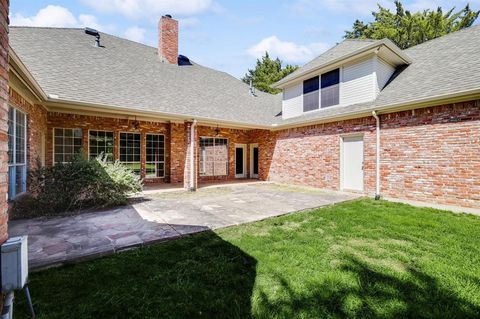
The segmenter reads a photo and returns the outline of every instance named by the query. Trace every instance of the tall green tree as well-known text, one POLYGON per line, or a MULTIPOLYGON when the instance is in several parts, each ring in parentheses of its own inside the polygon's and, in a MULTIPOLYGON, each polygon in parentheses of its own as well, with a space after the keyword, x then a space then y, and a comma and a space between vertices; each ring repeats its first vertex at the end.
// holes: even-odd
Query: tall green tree
POLYGON ((248 71, 242 79, 242 81, 248 84, 252 81, 253 86, 257 89, 261 91, 273 94, 279 93, 281 91, 270 87, 270 85, 280 80, 297 69, 298 69, 298 66, 286 65, 282 68, 282 61, 278 57, 275 59, 271 59, 267 51, 261 59, 257 59, 256 65, 254 69, 249 69, 248 71))
POLYGON ((378 39, 387 38, 391 40, 401 48, 404 49, 464 28, 471 26, 475 21, 479 15, 480 11, 472 11, 468 4, 460 11, 454 13, 455 7, 445 12, 439 7, 435 10, 426 10, 419 12, 412 13, 404 8, 400 1, 395 1, 396 11, 392 12, 378 4, 378 12, 371 12, 375 20, 368 23, 358 20, 355 21, 351 30, 345 32, 345 38, 361 38, 378 39))

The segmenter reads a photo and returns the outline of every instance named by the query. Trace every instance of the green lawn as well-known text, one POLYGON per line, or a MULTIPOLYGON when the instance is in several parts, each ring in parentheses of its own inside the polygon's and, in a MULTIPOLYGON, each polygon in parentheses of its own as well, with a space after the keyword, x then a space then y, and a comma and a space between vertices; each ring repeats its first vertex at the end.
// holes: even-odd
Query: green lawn
MULTIPOLYGON (((190 237, 87 262, 32 274, 30 280, 30 289, 39 318, 310 318, 346 317, 373 318, 429 317, 434 318, 480 318, 480 218, 386 202, 365 199, 221 230, 217 232, 207 232, 190 237)), ((27 317, 26 304, 22 293, 17 293, 16 306, 16 318, 27 317)))

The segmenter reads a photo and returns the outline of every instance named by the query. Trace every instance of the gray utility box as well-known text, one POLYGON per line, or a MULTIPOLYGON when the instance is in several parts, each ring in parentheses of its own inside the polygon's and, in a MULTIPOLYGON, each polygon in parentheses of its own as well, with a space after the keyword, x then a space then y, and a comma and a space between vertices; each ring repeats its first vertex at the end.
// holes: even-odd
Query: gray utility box
POLYGON ((9 292, 14 290, 21 289, 25 286, 28 275, 28 253, 27 236, 11 237, 3 244, 1 246, 1 280, 2 292, 9 292))

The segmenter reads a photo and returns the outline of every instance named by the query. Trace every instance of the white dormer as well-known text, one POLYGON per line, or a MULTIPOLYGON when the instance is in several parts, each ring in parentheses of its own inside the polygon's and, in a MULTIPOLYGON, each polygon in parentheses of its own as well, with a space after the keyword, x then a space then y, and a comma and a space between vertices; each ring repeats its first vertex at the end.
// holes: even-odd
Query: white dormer
POLYGON ((374 101, 393 74, 398 66, 408 64, 410 59, 389 40, 370 41, 356 41, 346 40, 307 64, 303 67, 275 84, 274 87, 283 89, 282 117, 286 119, 327 108, 338 106, 345 106, 374 101))

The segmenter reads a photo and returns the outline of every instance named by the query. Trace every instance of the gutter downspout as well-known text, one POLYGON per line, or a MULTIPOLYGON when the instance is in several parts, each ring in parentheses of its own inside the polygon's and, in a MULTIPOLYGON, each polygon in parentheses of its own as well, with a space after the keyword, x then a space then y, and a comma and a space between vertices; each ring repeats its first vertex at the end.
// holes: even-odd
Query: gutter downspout
POLYGON ((381 179, 380 172, 380 119, 376 112, 377 111, 372 111, 372 116, 375 118, 376 122, 376 183, 375 200, 379 200, 381 196, 380 193, 380 177, 381 179))
POLYGON ((196 190, 195 181, 195 174, 194 170, 195 166, 195 128, 197 124, 197 121, 198 120, 194 119, 191 126, 191 130, 190 135, 191 133, 190 142, 190 187, 189 187, 191 191, 195 191, 196 190))

